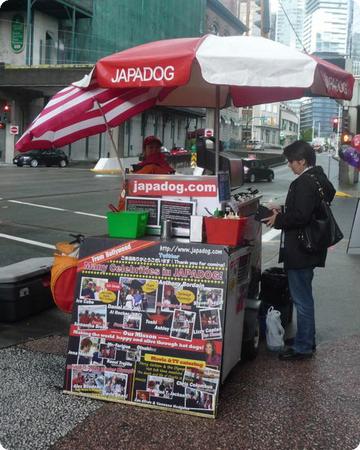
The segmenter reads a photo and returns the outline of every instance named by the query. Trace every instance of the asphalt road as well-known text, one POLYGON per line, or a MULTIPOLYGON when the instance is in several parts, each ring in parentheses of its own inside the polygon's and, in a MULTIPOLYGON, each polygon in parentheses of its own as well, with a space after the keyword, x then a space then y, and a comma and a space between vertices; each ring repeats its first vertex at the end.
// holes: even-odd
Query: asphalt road
MULTIPOLYGON (((86 168, 52 168, 40 167, 36 168, 9 166, 0 166, 0 266, 23 260, 30 257, 52 255, 55 242, 70 240, 69 234, 99 235, 107 233, 106 214, 109 203, 117 203, 119 191, 119 176, 98 176, 86 168)), ((262 202, 274 201, 280 203, 284 202, 287 190, 293 176, 286 164, 275 168, 275 179, 272 183, 262 182, 244 185, 240 190, 245 190, 249 187, 256 187, 263 195, 262 202)), ((325 155, 320 155, 319 160, 327 173, 330 167, 330 178, 336 181, 337 171, 337 162, 325 155)), ((264 242, 276 238, 277 233, 270 233, 263 226, 264 242)), ((351 222, 350 215, 341 213, 341 216, 349 217, 349 222, 343 225, 349 229, 351 222)))

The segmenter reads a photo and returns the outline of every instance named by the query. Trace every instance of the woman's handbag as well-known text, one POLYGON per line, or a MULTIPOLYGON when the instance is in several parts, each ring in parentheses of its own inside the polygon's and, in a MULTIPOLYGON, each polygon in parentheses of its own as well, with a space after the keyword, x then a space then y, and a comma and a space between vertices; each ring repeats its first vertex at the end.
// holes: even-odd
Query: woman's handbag
POLYGON ((306 252, 311 254, 320 252, 325 250, 329 247, 334 245, 340 241, 344 237, 333 215, 330 207, 324 198, 323 190, 317 179, 311 175, 314 179, 317 185, 321 200, 318 208, 314 214, 309 224, 300 230, 298 236, 301 246, 306 252))

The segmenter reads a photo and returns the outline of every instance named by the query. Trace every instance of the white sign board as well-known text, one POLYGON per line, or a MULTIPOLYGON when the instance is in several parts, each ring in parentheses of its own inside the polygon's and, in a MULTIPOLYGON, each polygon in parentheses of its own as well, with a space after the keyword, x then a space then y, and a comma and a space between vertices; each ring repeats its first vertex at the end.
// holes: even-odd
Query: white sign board
POLYGON ((349 241, 347 252, 349 254, 360 254, 360 198, 357 202, 357 205, 355 213, 351 231, 349 241))
POLYGON ((9 129, 10 134, 14 135, 18 135, 19 133, 19 126, 15 125, 11 125, 9 129))

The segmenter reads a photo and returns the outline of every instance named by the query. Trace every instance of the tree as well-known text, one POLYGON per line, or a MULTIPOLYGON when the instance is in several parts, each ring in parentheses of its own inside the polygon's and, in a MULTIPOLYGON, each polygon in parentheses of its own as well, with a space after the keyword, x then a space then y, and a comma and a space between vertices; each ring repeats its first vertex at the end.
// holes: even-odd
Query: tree
POLYGON ((311 142, 312 140, 312 136, 313 130, 311 128, 307 128, 307 129, 301 131, 300 134, 300 139, 301 139, 307 142, 311 142))

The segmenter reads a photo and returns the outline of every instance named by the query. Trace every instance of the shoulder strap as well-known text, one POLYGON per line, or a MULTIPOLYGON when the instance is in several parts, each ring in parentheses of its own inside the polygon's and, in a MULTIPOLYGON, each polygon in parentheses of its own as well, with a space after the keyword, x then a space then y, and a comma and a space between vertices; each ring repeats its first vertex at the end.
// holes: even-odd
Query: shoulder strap
POLYGON ((325 198, 323 188, 318 180, 314 174, 306 174, 309 176, 315 181, 317 188, 318 191, 320 195, 321 200, 325 198))

